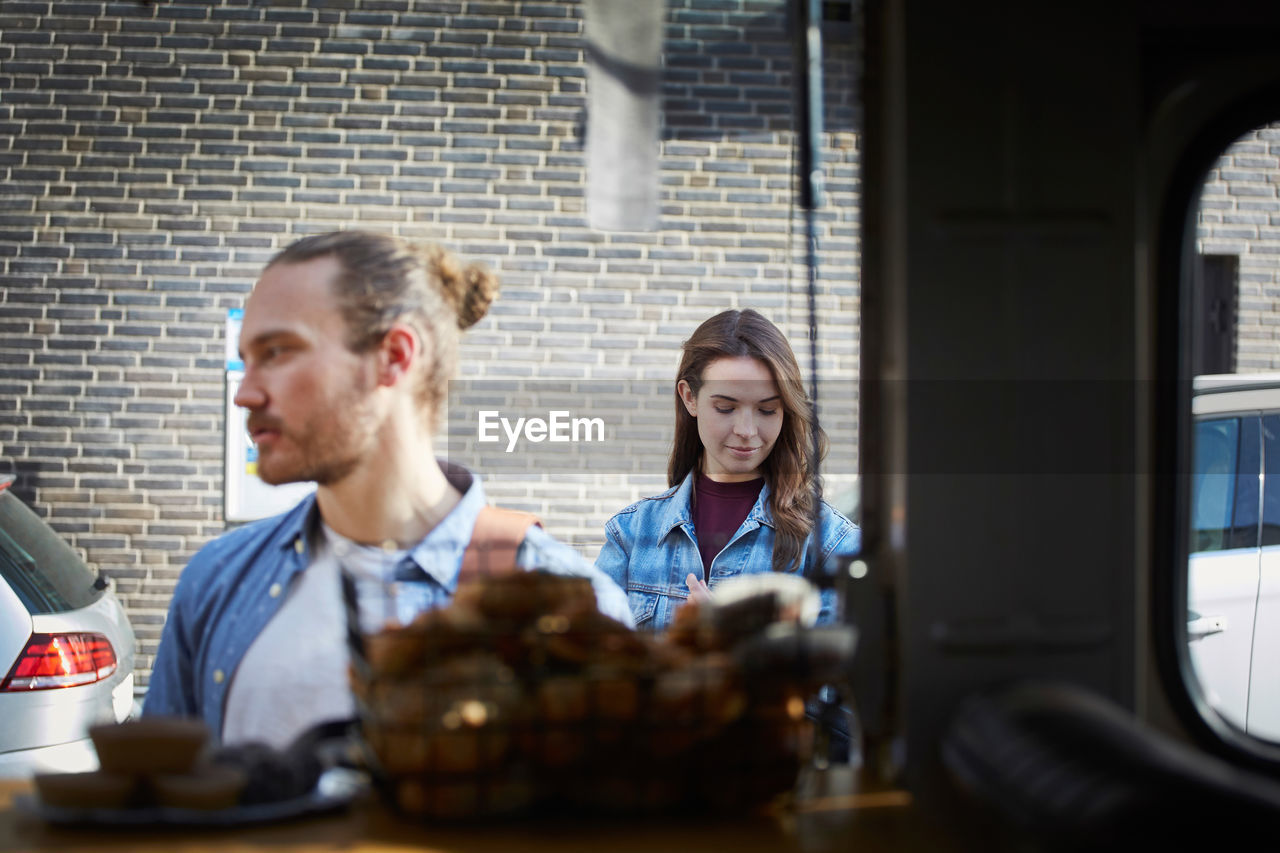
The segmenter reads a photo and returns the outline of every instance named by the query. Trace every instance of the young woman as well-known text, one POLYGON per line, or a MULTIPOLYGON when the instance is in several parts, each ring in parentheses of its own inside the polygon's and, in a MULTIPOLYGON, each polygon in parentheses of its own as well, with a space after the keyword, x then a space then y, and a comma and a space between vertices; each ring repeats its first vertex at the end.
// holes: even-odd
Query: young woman
MULTIPOLYGON (((669 625, 676 608, 692 596, 714 595, 716 584, 737 575, 775 571, 809 576, 815 570, 809 541, 814 527, 814 478, 810 450, 813 438, 810 405, 793 351, 777 327, 755 310, 727 310, 703 322, 684 345, 675 391, 676 428, 666 491, 626 507, 606 524, 606 541, 595 564, 625 590, 638 628, 660 630, 669 625)), ((824 500, 821 507, 821 561, 824 566, 832 554, 856 552, 860 544, 860 530, 824 500)), ((824 590, 819 622, 834 618, 835 590, 824 590)), ((825 452, 825 435, 819 434, 819 452, 825 452)))

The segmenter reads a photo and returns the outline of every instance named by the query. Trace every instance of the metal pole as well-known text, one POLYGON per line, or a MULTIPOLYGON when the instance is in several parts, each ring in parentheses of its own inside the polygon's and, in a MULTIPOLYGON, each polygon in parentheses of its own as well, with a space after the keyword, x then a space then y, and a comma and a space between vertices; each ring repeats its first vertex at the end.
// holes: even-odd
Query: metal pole
POLYGON ((816 210, 822 203, 821 143, 823 111, 821 21, 821 0, 799 0, 794 31, 794 69, 799 91, 797 143, 800 156, 800 204, 804 208, 808 297, 811 392, 811 424, 810 465, 814 480, 813 530, 810 539, 808 561, 813 578, 824 588, 832 585, 825 566, 821 565, 822 539, 822 490, 818 475, 820 462, 818 437, 820 428, 818 393, 817 288, 817 243, 816 210))

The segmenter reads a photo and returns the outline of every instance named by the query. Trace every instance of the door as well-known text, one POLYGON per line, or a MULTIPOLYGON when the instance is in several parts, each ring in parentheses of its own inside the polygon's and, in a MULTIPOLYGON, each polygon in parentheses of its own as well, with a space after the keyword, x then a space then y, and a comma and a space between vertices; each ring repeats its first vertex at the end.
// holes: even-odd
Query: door
POLYGON ((1195 426, 1192 496, 1193 501, 1188 594, 1188 638, 1194 671, 1209 704, 1231 723, 1246 729, 1249 701, 1249 681, 1260 570, 1259 555, 1259 509, 1261 478, 1260 418, 1255 414, 1199 420, 1195 426))
POLYGON ((1261 738, 1280 742, 1280 413, 1262 417, 1263 461, 1264 476, 1258 601, 1253 637, 1253 658, 1251 664, 1247 731, 1261 738))

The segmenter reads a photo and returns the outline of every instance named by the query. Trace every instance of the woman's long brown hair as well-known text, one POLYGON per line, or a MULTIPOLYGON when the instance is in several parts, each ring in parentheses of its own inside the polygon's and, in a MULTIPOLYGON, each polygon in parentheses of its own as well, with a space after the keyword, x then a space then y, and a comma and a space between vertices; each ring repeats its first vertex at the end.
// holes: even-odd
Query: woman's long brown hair
MULTIPOLYGON (((702 463, 704 451, 695 419, 685 408, 678 390, 680 380, 687 382, 694 396, 699 392, 707 366, 720 358, 752 357, 767 366, 779 391, 783 408, 783 422, 777 441, 760 468, 770 491, 769 503, 776 532, 771 569, 784 572, 800 564, 805 540, 813 527, 816 473, 811 463, 812 409, 793 350, 778 328, 756 310, 726 310, 704 321, 685 343, 677 377, 675 397, 676 422, 674 440, 668 468, 668 485, 675 486, 702 463)), ((826 455, 826 434, 818 429, 818 459, 826 455)))

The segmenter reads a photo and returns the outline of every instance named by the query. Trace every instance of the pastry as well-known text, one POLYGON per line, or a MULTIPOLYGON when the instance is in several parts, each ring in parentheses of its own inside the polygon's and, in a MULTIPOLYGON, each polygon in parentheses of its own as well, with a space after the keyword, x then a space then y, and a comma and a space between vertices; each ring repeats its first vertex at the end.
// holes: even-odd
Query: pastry
POLYGON ((255 804, 288 800, 303 796, 313 790, 323 769, 319 760, 310 750, 302 749, 278 750, 264 743, 251 742, 220 747, 209 755, 211 765, 236 771, 245 777, 239 801, 244 804, 255 804))
POLYGON ((184 773, 190 771, 209 739, 209 729, 203 721, 193 718, 154 716, 129 720, 122 723, 90 726, 89 733, 95 747, 102 770, 111 773, 134 775, 165 773, 184 773))
POLYGON ((149 778, 147 786, 151 793, 151 800, 160 807, 206 810, 227 809, 238 804, 248 779, 244 771, 228 766, 212 764, 195 768, 194 772, 183 774, 158 774, 149 778))
POLYGON ((138 790, 138 779, 133 776, 97 771, 78 773, 35 773, 34 780, 36 789, 42 802, 50 807, 80 809, 102 808, 117 809, 131 805, 138 790))

